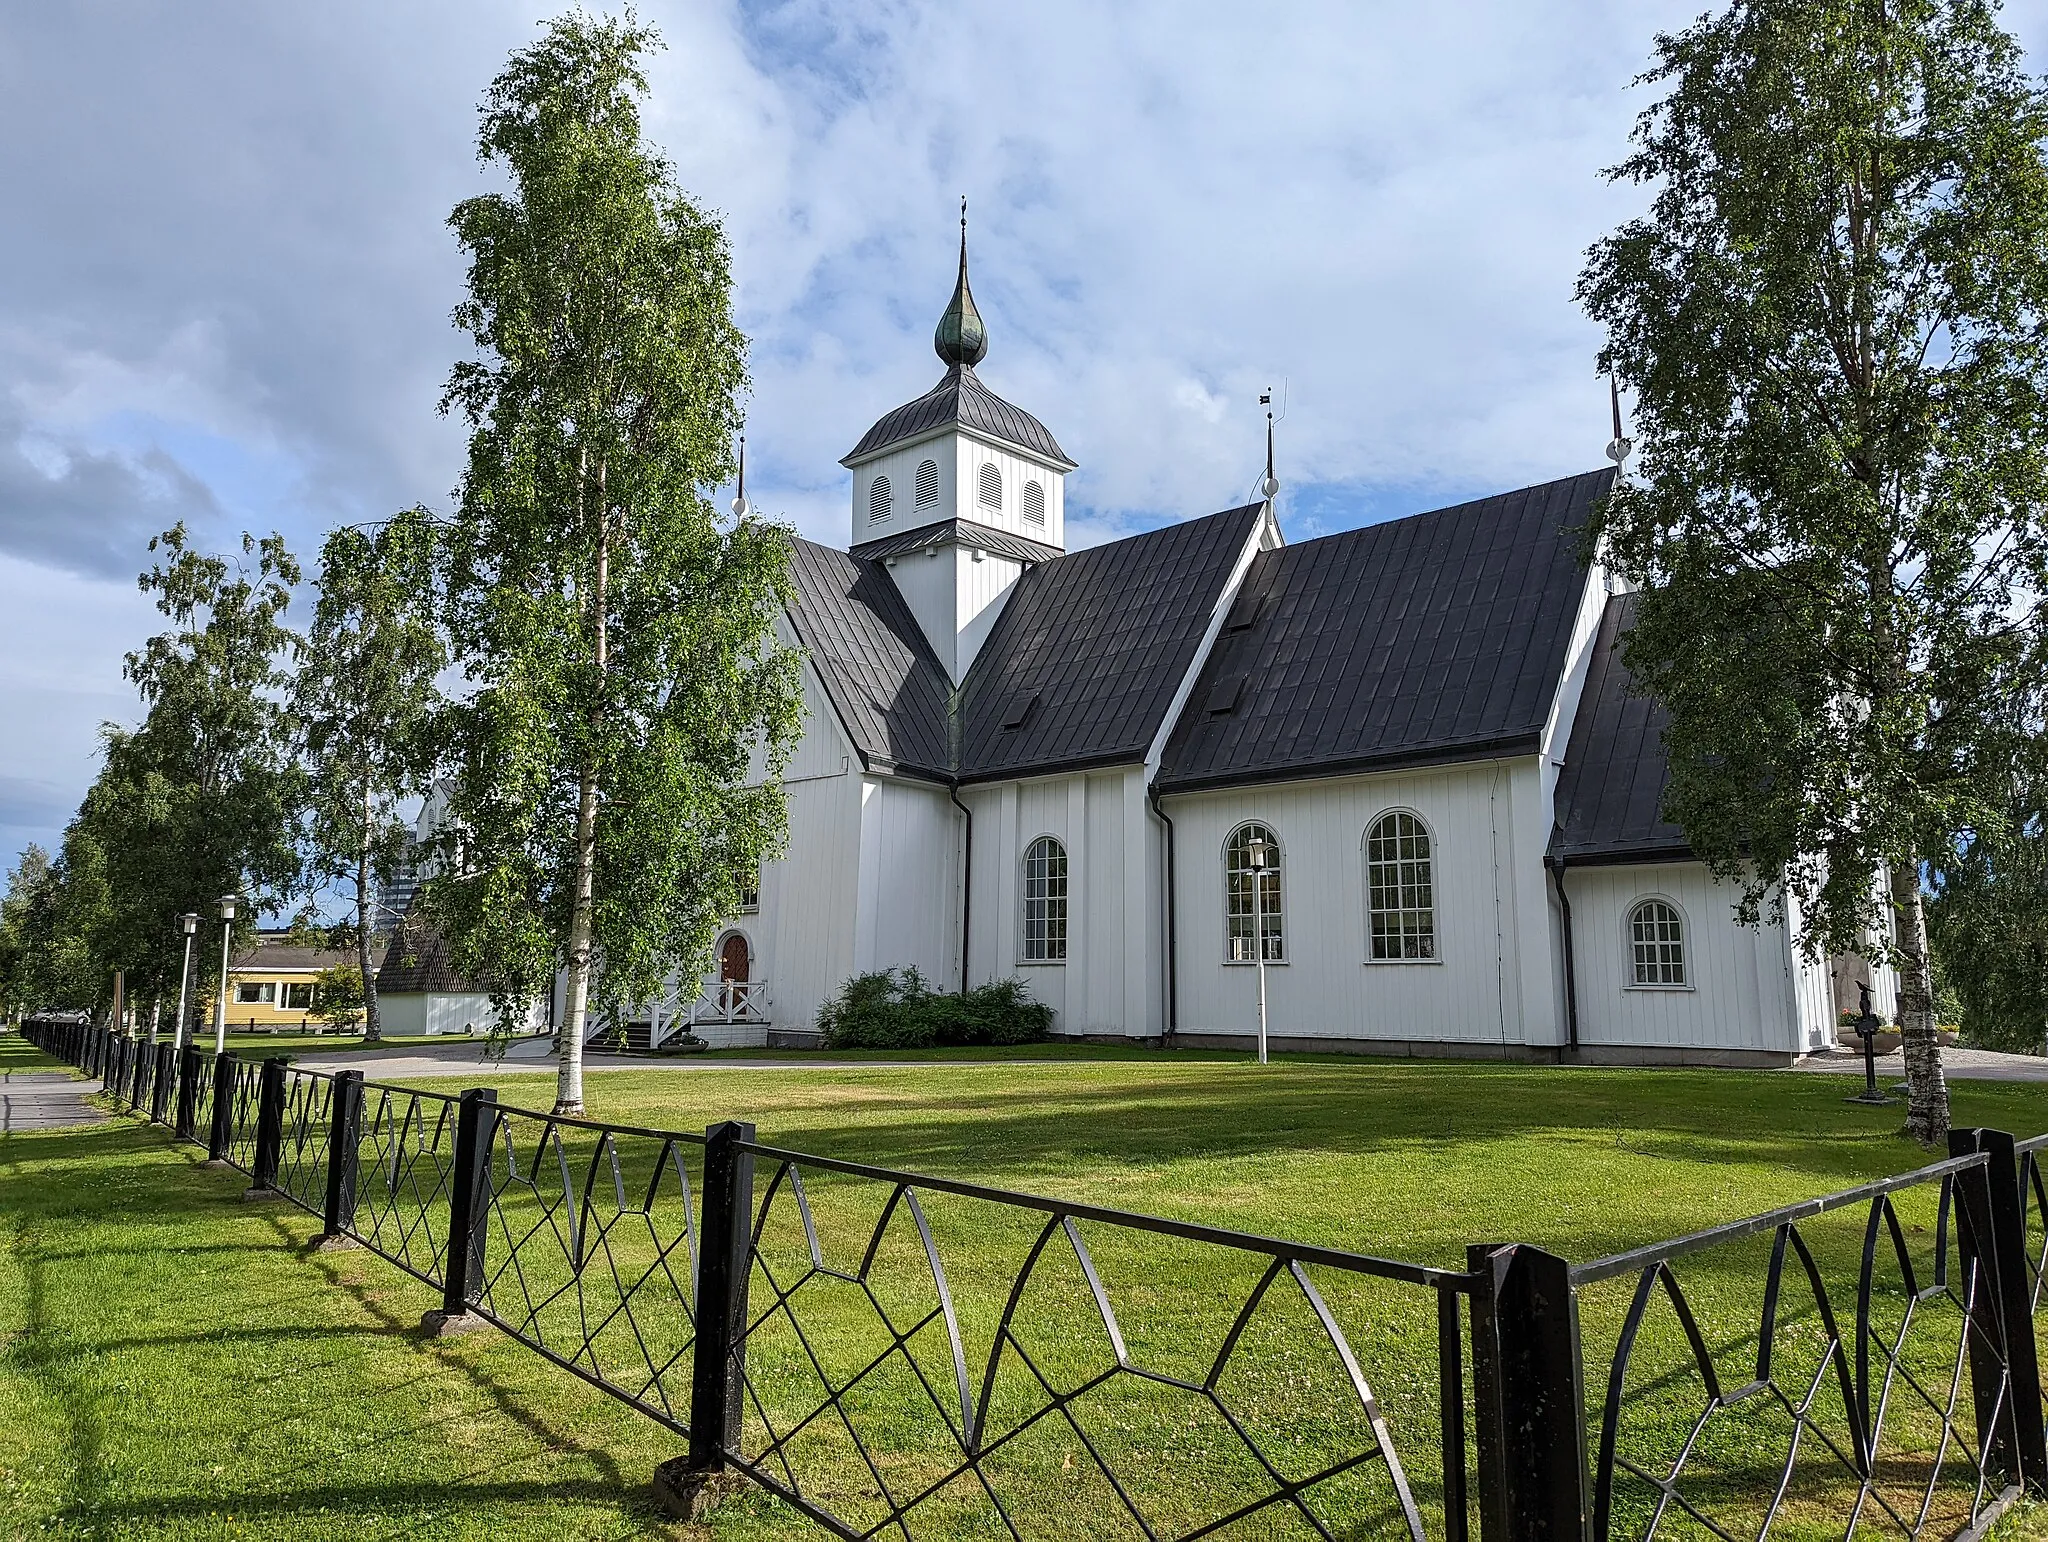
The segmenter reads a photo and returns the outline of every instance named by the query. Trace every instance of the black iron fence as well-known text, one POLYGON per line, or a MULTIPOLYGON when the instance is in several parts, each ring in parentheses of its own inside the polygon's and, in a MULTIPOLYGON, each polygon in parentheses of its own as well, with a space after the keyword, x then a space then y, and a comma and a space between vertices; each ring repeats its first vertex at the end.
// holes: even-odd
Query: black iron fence
POLYGON ((559 1117, 502 1105, 490 1088, 447 1095, 133 1041, 77 1024, 37 1024, 40 1047, 102 1077, 113 1096, 321 1219, 324 1243, 364 1246, 441 1293, 432 1327, 487 1323, 673 1431, 688 1449, 656 1479, 671 1506, 689 1510, 742 1474, 840 1537, 1219 1536, 1608 1539, 1695 1536, 1975 1536, 2022 1493, 2048 1494, 2041 1345, 2048 1278, 2048 1139, 1958 1130, 1948 1160, 1825 1198, 1585 1264, 1519 1244, 1472 1246, 1463 1269, 1439 1269, 783 1150, 734 1122, 691 1135, 559 1117))

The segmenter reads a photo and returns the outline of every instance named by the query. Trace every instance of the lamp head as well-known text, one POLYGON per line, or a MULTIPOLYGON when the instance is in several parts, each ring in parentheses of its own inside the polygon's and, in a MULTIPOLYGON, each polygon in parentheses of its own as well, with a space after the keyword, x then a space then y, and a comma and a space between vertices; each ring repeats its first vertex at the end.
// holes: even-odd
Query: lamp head
POLYGON ((179 919, 181 933, 188 938, 196 934, 199 918, 197 913, 189 912, 181 915, 179 919))
POLYGON ((220 918, 224 921, 232 921, 236 916, 238 900, 238 896, 231 894, 227 894, 220 897, 218 902, 220 918))

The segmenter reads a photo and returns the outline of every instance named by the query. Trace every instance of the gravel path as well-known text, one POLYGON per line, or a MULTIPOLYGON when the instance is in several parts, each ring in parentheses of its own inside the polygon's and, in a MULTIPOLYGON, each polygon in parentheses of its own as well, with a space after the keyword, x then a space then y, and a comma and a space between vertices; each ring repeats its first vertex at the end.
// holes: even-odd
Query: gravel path
POLYGON ((99 1122, 109 1117, 102 1111, 91 1107, 85 1100, 102 1088, 98 1081, 76 1079, 63 1071, 37 1071, 29 1072, 0 1072, 0 1135, 99 1122))
MULTIPOLYGON (((1963 1047, 1943 1048, 1941 1058, 1946 1076, 1952 1080, 1983 1080, 2023 1082, 2048 1082, 2048 1057, 2009 1054, 1963 1047)), ((1794 1064, 1792 1070, 1862 1076, 1865 1063, 1859 1046, 1810 1056, 1794 1064)), ((1876 1073, 1881 1086, 1888 1086, 1905 1078, 1903 1055, 1897 1051, 1876 1057, 1876 1073)))

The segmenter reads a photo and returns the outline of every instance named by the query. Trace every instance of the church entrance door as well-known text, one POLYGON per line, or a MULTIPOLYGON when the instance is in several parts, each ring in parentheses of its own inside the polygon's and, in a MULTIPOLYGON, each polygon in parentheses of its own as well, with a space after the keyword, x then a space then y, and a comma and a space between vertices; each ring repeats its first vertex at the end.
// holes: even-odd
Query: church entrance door
POLYGON ((719 953, 720 1004, 729 1015, 742 993, 733 987, 747 983, 751 973, 751 956, 748 941, 742 933, 729 933, 721 945, 719 953))

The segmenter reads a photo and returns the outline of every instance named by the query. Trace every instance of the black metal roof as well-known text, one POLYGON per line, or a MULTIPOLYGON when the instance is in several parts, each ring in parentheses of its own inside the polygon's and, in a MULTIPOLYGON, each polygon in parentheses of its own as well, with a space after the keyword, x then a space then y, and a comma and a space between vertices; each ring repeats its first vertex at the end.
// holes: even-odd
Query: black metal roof
POLYGON ((1021 562, 1036 563, 1057 559, 1063 555, 1061 548, 968 520, 951 519, 854 545, 850 555, 862 560, 875 560, 947 543, 980 548, 1021 562))
POLYGON ((1631 677, 1622 656, 1625 637, 1635 617, 1635 595, 1611 597, 1603 614, 1556 791, 1556 823, 1549 849, 1551 857, 1572 865, 1612 863, 1691 857, 1683 830, 1662 818, 1661 804, 1669 773, 1662 737, 1669 716, 1659 701, 1633 692, 1631 677))
POLYGON ((1608 469, 1270 551, 1257 557, 1166 749, 1159 781, 1162 791, 1330 774, 1493 754, 1534 752, 1556 690, 1585 579, 1577 533, 1614 475, 1608 469), (1219 685, 1240 674, 1244 680, 1220 707, 1219 685))
POLYGON ((959 776, 971 781, 1141 760, 1157 734, 1237 561, 1258 528, 1264 506, 1255 503, 1061 557, 1031 569, 1021 577, 962 683, 959 776))
POLYGON ((970 364, 952 364, 938 383, 924 395, 883 415, 841 462, 848 466, 898 443, 956 424, 1017 446, 1069 469, 1074 465, 1039 419, 993 394, 979 380, 970 364))
POLYGON ((449 958, 445 937, 417 910, 408 910, 387 945, 375 974, 376 991, 380 997, 410 993, 467 994, 480 993, 481 987, 458 974, 449 958))
POLYGON ((897 588, 879 563, 860 559, 841 551, 797 538, 793 543, 791 570, 797 597, 789 607, 791 621, 865 766, 944 780, 949 775, 949 678, 897 588))

